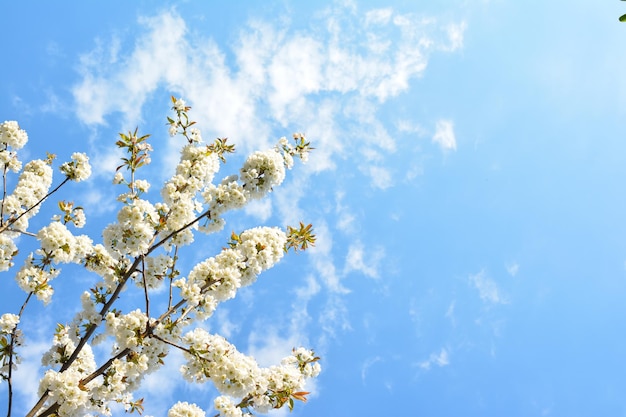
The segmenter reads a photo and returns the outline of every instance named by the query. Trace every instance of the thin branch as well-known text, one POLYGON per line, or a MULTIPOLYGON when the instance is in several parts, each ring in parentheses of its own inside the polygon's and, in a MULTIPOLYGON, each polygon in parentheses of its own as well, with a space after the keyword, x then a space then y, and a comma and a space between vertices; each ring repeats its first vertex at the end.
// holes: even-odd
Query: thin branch
POLYGON ((2 201, 0 207, 0 226, 3 224, 4 220, 4 205, 7 193, 7 176, 6 176, 8 169, 8 163, 5 163, 3 171, 3 192, 2 201))
POLYGON ((0 226, 0 233, 4 232, 6 229, 22 217, 37 207, 50 196, 60 189, 64 184, 71 179, 67 176, 64 181, 63 181, 56 187, 51 191, 39 200, 39 201, 15 218, 9 218, 6 224, 0 226))
MULTIPOLYGON (((7 417, 11 417, 12 405, 12 398, 13 394, 12 385, 12 372, 14 356, 14 352, 16 337, 18 329, 18 326, 16 325, 11 334, 11 340, 9 350, 8 377, 7 381, 8 383, 8 402, 7 417)), ((19 319, 21 319, 26 306, 33 294, 33 292, 31 292, 27 295, 26 299, 20 308, 18 315, 19 319)))
POLYGON ((144 288, 144 292, 146 308, 146 316, 150 318, 150 313, 149 306, 150 308, 150 303, 147 284, 145 274, 145 257, 141 255, 141 266, 142 270, 141 270, 143 286, 144 288))
POLYGON ((26 231, 24 231, 16 229, 10 227, 5 230, 12 232, 18 233, 33 237, 37 237, 37 234, 26 231))
POLYGON ((120 359, 126 356, 131 352, 131 348, 125 348, 117 354, 109 359, 108 361, 90 375, 82 379, 80 382, 81 385, 86 385, 94 379, 103 374, 112 364, 115 360, 120 359))

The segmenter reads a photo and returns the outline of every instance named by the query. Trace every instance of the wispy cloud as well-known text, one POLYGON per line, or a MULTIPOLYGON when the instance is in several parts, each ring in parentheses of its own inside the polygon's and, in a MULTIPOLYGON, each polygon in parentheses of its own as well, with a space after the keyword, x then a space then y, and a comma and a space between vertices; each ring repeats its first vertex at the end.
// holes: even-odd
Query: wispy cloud
POLYGON ((345 191, 337 191, 335 197, 336 201, 335 212, 337 220, 336 228, 345 233, 354 233, 355 229, 355 223, 356 217, 353 211, 345 204, 343 202, 345 195, 345 191))
POLYGON ((430 355, 428 359, 420 362, 416 365, 425 370, 429 370, 433 365, 440 367, 446 366, 450 364, 449 353, 444 347, 439 352, 435 352, 430 355))
POLYGON ((331 231, 326 222, 319 220, 316 224, 316 231, 317 237, 316 246, 309 250, 310 254, 316 274, 320 277, 325 286, 331 293, 344 294, 349 292, 341 283, 342 275, 338 272, 333 259, 333 241, 331 231))
MULTIPOLYGON (((335 7, 319 14, 308 28, 286 24, 279 28, 270 22, 256 20, 244 25, 232 50, 236 66, 226 61, 227 51, 211 38, 190 31, 182 17, 174 11, 166 11, 154 16, 139 19, 141 31, 131 51, 121 50, 119 38, 109 42, 99 41, 93 50, 83 55, 80 66, 81 80, 73 88, 77 115, 84 123, 102 125, 112 113, 121 114, 125 126, 133 126, 141 121, 143 104, 158 87, 185 97, 195 108, 195 116, 205 130, 205 137, 230 136, 247 151, 267 146, 273 141, 272 132, 275 127, 305 131, 317 140, 319 152, 311 161, 315 169, 333 168, 331 156, 352 147, 356 150, 370 148, 392 153, 396 143, 377 115, 380 104, 407 90, 411 79, 421 76, 427 67, 430 54, 435 51, 454 51, 462 46, 464 26, 400 13, 388 8, 360 12, 355 5, 335 7)), ((452 147, 445 122, 436 136, 439 144, 452 147)), ((379 187, 387 185, 389 180, 375 176, 379 187)))
POLYGON ((513 277, 516 276, 519 271, 520 266, 519 265, 517 262, 514 262, 506 264, 506 269, 508 274, 513 277))
POLYGON ((266 221, 271 217, 272 211, 272 199, 264 199, 262 200, 255 200, 251 202, 245 206, 244 210, 247 215, 252 216, 258 219, 262 222, 266 221))
POLYGON ((361 378, 363 383, 365 383, 368 371, 373 365, 384 360, 379 356, 374 356, 376 357, 372 357, 365 360, 361 368, 361 378))
POLYGON ((495 304, 506 304, 508 302, 494 281, 488 277, 485 271, 481 270, 479 273, 469 276, 469 282, 477 289, 482 300, 488 303, 495 304))
POLYGON ((435 133, 432 140, 440 146, 442 150, 446 151, 451 150, 456 150, 457 147, 456 140, 452 121, 446 120, 439 120, 436 124, 436 128, 435 133))
POLYGON ((456 301, 452 301, 448 307, 447 311, 446 309, 445 317, 449 319, 452 326, 452 327, 456 327, 456 323, 457 323, 455 315, 456 301))
POLYGON ((352 271, 358 271, 371 278, 379 278, 378 266, 380 262, 384 257, 385 251, 383 247, 372 248, 366 255, 364 246, 360 241, 356 241, 349 246, 345 264, 344 273, 348 273, 352 271))

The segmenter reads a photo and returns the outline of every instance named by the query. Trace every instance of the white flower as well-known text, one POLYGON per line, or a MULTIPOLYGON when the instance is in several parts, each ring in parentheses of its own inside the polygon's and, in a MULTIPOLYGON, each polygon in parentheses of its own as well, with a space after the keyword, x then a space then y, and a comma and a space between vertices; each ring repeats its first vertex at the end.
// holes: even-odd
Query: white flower
POLYGON ((34 292, 38 299, 45 304, 48 304, 54 291, 50 284, 50 283, 60 272, 58 269, 51 272, 45 271, 33 265, 33 259, 32 256, 27 259, 22 267, 15 276, 15 279, 21 289, 27 293, 34 292))
POLYGON ((15 172, 19 172, 23 164, 17 159, 17 153, 9 151, 5 149, 0 149, 0 165, 6 166, 9 171, 15 172))
POLYGON ((113 184, 120 184, 124 183, 125 180, 123 175, 120 171, 116 172, 113 180, 113 184))
POLYGON ((9 146, 15 150, 21 149, 25 145, 28 140, 27 134, 24 130, 20 129, 18 123, 15 121, 6 121, 0 125, 0 142, 4 143, 9 146))
POLYGON ((190 404, 186 402, 181 402, 179 401, 173 406, 169 409, 167 416, 170 417, 205 417, 205 412, 195 404, 190 404))
POLYGON ((74 219, 74 223, 77 228, 83 228, 86 223, 86 217, 82 208, 79 208, 75 210, 74 214, 75 218, 74 219))
POLYGON ((61 172, 65 174, 69 178, 74 181, 79 182, 88 179, 91 174, 91 168, 89 163, 89 159, 86 154, 82 153, 73 153, 71 157, 72 162, 67 162, 63 164, 60 168, 61 172))
POLYGON ((117 315, 112 312, 110 312, 105 316, 107 332, 115 337, 117 343, 121 349, 128 348, 135 348, 141 343, 143 339, 141 335, 145 330, 148 319, 145 314, 138 309, 137 309, 125 315, 117 315))
POLYGON ((186 103, 183 99, 179 98, 180 99, 176 99, 173 106, 176 111, 185 111, 186 103))
POLYGON ((18 325, 19 321, 19 316, 9 313, 5 313, 0 318, 0 332, 3 333, 10 334, 13 330, 18 325))
POLYGON ((193 142, 198 143, 202 142, 202 138, 200 130, 196 128, 192 128, 191 130, 190 128, 190 138, 192 141, 193 142))
POLYGON ((41 206, 35 206, 47 193, 52 182, 52 170, 48 164, 41 160, 34 160, 27 163, 19 178, 13 193, 5 198, 3 204, 3 209, 4 213, 16 217, 29 209, 32 209, 12 224, 12 228, 17 230, 26 231, 28 224, 28 219, 37 214, 41 206))
POLYGON ((154 236, 155 228, 159 221, 159 216, 154 206, 146 200, 136 199, 131 204, 123 206, 118 213, 117 217, 118 223, 108 225, 103 232, 104 243, 111 255, 126 255, 137 256, 144 253, 148 250, 154 236))
POLYGON ((242 417, 243 415, 241 408, 236 407, 236 404, 232 400, 232 399, 226 396, 220 396, 214 399, 214 406, 216 410, 220 412, 220 417, 242 417))
POLYGON ((0 272, 8 270, 13 264, 12 260, 17 252, 17 248, 12 239, 4 234, 0 234, 0 272))
POLYGON ((145 283, 148 288, 158 288, 161 286, 169 268, 172 267, 174 261, 169 255, 161 254, 155 257, 149 256, 144 258, 145 267, 144 268, 143 279, 138 278, 136 282, 138 286, 143 288, 145 278, 145 283))
POLYGON ((60 406, 57 412, 58 416, 74 416, 84 414, 83 411, 89 400, 89 391, 81 389, 80 381, 83 375, 72 368, 61 373, 53 370, 48 370, 44 375, 40 382, 39 391, 40 395, 47 391, 51 403, 58 403, 60 406))
POLYGON ((249 194, 250 198, 257 199, 262 197, 270 191, 273 187, 281 184, 285 177, 285 170, 284 159, 279 153, 274 150, 270 150, 263 152, 256 152, 249 156, 240 171, 240 176, 247 194, 249 194))
POLYGON ((148 191, 150 187, 150 183, 148 181, 139 179, 137 180, 135 180, 133 184, 137 191, 142 192, 146 192, 148 191))
POLYGON ((41 249, 52 258, 55 263, 68 263, 74 260, 76 252, 76 239, 66 227, 66 226, 59 222, 52 222, 51 224, 43 228, 38 232, 37 237, 41 243, 41 249))

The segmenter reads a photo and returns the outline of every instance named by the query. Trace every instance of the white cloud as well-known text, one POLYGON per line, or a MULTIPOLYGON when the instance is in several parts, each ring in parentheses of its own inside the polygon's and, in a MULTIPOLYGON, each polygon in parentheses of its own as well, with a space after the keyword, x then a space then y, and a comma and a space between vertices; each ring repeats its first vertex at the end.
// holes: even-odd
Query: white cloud
POLYGON ((19 354, 22 360, 13 376, 13 383, 16 405, 21 404, 31 405, 36 403, 40 397, 37 394, 37 390, 32 387, 39 387, 39 381, 42 376, 41 367, 41 357, 50 347, 49 340, 38 335, 37 341, 32 338, 24 346, 20 347, 19 354))
POLYGON ((299 303, 306 302, 311 299, 314 295, 318 294, 321 288, 318 282, 314 278, 313 276, 308 276, 306 279, 306 287, 300 287, 296 289, 296 294, 299 303))
POLYGON ((172 377, 180 375, 180 367, 185 363, 185 359, 180 351, 176 349, 171 349, 163 365, 159 370, 146 376, 141 383, 141 387, 136 394, 136 398, 140 398, 143 396, 149 396, 150 400, 146 407, 146 412, 159 412, 156 410, 167 410, 173 404, 173 397, 177 387, 185 383, 180 378, 172 377))
POLYGON ((262 222, 266 221, 271 217, 272 213, 272 200, 268 198, 265 199, 255 200, 247 204, 244 209, 245 213, 248 215, 255 217, 262 222))
POLYGON ((350 233, 354 232, 355 226, 354 226, 356 218, 353 212, 349 207, 345 206, 342 202, 346 192, 340 191, 336 193, 336 205, 335 210, 337 221, 337 228, 345 233, 350 233))
POLYGON ((449 306, 445 314, 445 317, 449 319, 451 323, 452 327, 456 327, 456 320, 455 313, 456 301, 452 301, 449 306))
POLYGON ((506 269, 508 274, 513 277, 516 276, 519 271, 520 266, 519 265, 516 261, 512 263, 506 265, 506 269))
POLYGON ((378 247, 374 248, 366 255, 364 249, 362 242, 357 241, 349 246, 344 272, 347 273, 353 271, 358 271, 371 278, 379 278, 378 266, 381 260, 384 258, 385 252, 383 247, 378 247))
POLYGON ((338 330, 346 331, 352 329, 348 316, 349 313, 345 303, 344 299, 337 294, 331 294, 327 301, 320 318, 319 322, 323 329, 324 333, 321 339, 321 345, 323 346, 329 338, 334 338, 338 330))
POLYGON ((252 332, 249 337, 249 354, 255 358, 259 365, 265 367, 280 364, 281 359, 289 355, 294 346, 299 346, 302 344, 296 335, 291 335, 283 337, 278 334, 278 329, 274 327, 263 325, 261 330, 252 332))
POLYGON ((232 336, 239 331, 240 325, 231 321, 229 317, 229 313, 227 309, 222 307, 216 311, 215 315, 215 319, 217 322, 219 328, 218 333, 227 339, 231 339, 232 336))
POLYGON ((377 9, 369 11, 365 14, 365 25, 386 25, 390 20, 393 14, 393 9, 389 8, 383 9, 377 9))
MULTIPOLYGON (((193 106, 192 115, 206 138, 228 136, 245 152, 269 146, 274 140, 272 132, 275 128, 304 131, 313 139, 318 150, 310 160, 314 170, 334 168, 333 154, 346 155, 345 150, 373 147, 386 152, 394 152, 395 142, 377 115, 380 104, 408 89, 410 80, 422 75, 432 52, 455 49, 462 45, 463 25, 447 24, 408 14, 400 14, 390 8, 359 12, 355 5, 343 4, 314 17, 311 28, 292 25, 285 18, 279 30, 273 22, 253 21, 243 26, 229 54, 216 41, 188 29, 184 19, 173 11, 166 11, 152 17, 138 19, 141 32, 130 51, 122 50, 123 43, 117 37, 110 42, 98 41, 94 49, 82 57, 80 67, 82 79, 73 89, 78 118, 88 124, 105 124, 108 116, 114 113, 121 114, 123 126, 134 126, 141 121, 143 104, 158 87, 184 97, 193 106), (227 63, 226 55, 233 56, 237 66, 227 63)), ((379 188, 389 187, 389 175, 365 170, 373 175, 374 185, 379 188)), ((435 135, 444 146, 450 147, 450 136, 444 132, 435 135)))
POLYGON ((499 289, 496 283, 488 277, 484 270, 483 270, 478 273, 469 276, 469 281, 478 291, 481 299, 486 302, 494 304, 505 304, 508 302, 499 289))
POLYGON ((436 130, 432 140, 440 146, 442 150, 446 151, 449 150, 456 150, 457 146, 452 122, 448 120, 439 120, 436 124, 436 130))
POLYGON ((392 177, 390 172, 387 168, 378 166, 370 166, 368 172, 374 187, 379 189, 384 190, 392 186, 393 182, 392 177))
POLYGON ((432 353, 427 360, 418 363, 417 365, 424 370, 428 370, 434 365, 441 367, 446 366, 450 364, 449 353, 444 347, 437 353, 432 353))
POLYGON ((371 358, 366 359, 361 368, 361 379, 364 384, 369 370, 375 363, 383 361, 382 360, 380 356, 376 356, 371 358))
POLYGON ((457 24, 449 24, 445 29, 448 35, 449 41, 450 43, 447 50, 452 51, 462 48, 464 39, 464 33, 467 27, 466 22, 462 22, 457 24))
POLYGON ((315 247, 311 248, 309 252, 313 262, 316 273, 321 279, 327 289, 333 293, 344 294, 350 292, 341 283, 341 278, 337 271, 332 258, 332 253, 333 242, 331 233, 327 224, 323 221, 319 221, 315 223, 315 230, 317 238, 315 247))

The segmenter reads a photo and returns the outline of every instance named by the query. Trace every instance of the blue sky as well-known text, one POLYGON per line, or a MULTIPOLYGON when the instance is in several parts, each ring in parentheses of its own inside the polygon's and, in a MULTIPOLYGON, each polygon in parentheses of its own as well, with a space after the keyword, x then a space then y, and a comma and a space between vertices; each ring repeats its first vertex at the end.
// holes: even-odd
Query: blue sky
MULTIPOLYGON (((170 94, 186 98, 205 138, 228 136, 240 151, 224 168, 235 170, 246 153, 272 144, 279 137, 303 130, 316 148, 308 165, 296 167, 286 183, 266 202, 228 216, 226 229, 183 260, 189 266, 220 249, 230 231, 259 224, 282 225, 313 222, 319 239, 315 250, 290 256, 219 310, 209 325, 266 366, 303 343, 322 355, 323 372, 312 388, 311 400, 295 409, 293 416, 403 415, 418 416, 626 416, 626 302, 626 190, 620 186, 626 176, 626 83, 625 25, 617 21, 626 8, 622 2, 473 0, 417 1, 267 1, 239 2, 12 2, 4 5, 0 94, 0 119, 17 120, 30 136, 24 157, 42 158, 47 150, 66 160, 73 151, 87 152, 98 172, 89 182, 68 188, 62 196, 86 207, 89 233, 98 242, 100 230, 115 218, 115 191, 110 183, 119 155, 114 148, 117 132, 139 129, 152 134, 153 164, 144 171, 156 190, 172 169, 176 148, 165 127, 170 94)), ((56 320, 69 320, 78 306, 79 284, 89 285, 95 278, 66 266, 51 307, 62 318, 43 316, 38 306, 31 305, 27 352, 34 354, 43 350, 56 320)), ((170 366, 146 380, 147 414, 160 417, 177 400, 195 401, 209 411, 214 392, 205 387, 189 387, 172 379, 179 364, 174 357, 170 366)), ((38 367, 36 359, 26 360, 15 379, 24 384, 17 394, 19 410, 26 407, 38 367)), ((22 300, 9 272, 0 278, 2 312, 15 310, 22 300)), ((45 211, 33 226, 46 224, 52 211, 45 211)))

